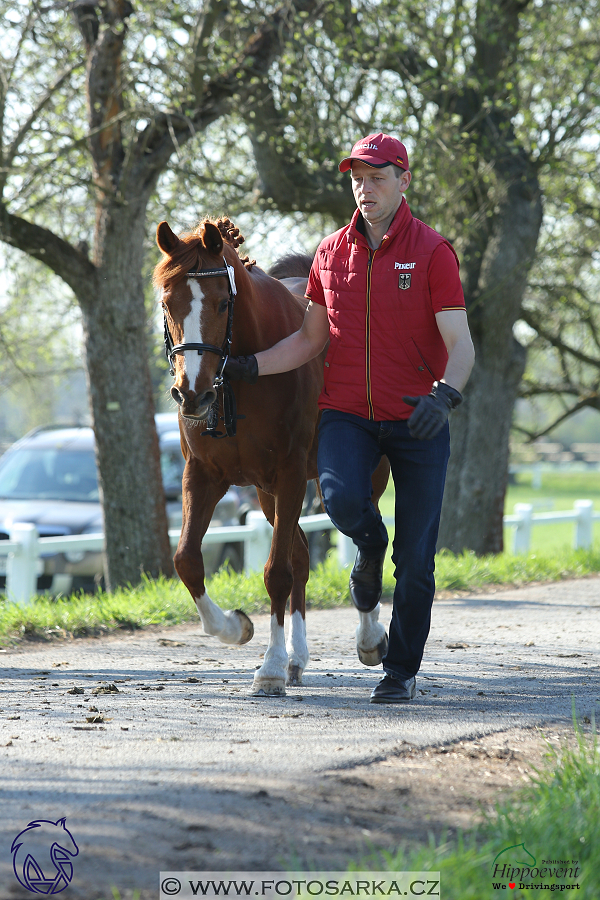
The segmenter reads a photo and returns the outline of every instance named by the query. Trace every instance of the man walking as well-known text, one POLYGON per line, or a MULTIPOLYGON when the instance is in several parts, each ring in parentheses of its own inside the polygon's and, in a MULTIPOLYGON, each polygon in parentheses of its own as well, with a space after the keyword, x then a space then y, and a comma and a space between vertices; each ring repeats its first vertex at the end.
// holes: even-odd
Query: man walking
POLYGON ((383 564, 388 540, 386 529, 371 500, 371 477, 383 454, 388 457, 395 486, 395 533, 393 555, 396 582, 388 648, 383 660, 384 677, 371 693, 372 703, 400 703, 412 700, 429 628, 434 591, 434 558, 449 450, 448 413, 458 405, 474 361, 456 255, 450 244, 430 227, 413 218, 404 195, 412 180, 405 146, 395 138, 379 132, 359 140, 338 168, 350 172, 357 209, 350 223, 322 241, 315 255, 306 293, 309 303, 301 329, 255 357, 231 359, 225 370, 229 377, 255 381, 258 376, 292 370, 318 355, 329 339, 319 406, 323 410, 319 431, 318 469, 325 508, 338 529, 352 538, 359 551, 350 578, 350 594, 359 612, 373 611, 381 597, 383 564))

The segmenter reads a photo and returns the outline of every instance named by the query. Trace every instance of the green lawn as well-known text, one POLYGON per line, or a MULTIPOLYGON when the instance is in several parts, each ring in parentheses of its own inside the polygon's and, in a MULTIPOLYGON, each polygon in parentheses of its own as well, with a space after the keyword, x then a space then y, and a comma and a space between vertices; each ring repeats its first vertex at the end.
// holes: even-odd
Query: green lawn
POLYGON ((600 894, 598 873, 600 858, 597 830, 600 811, 600 756, 596 734, 584 735, 576 725, 577 747, 556 752, 549 747, 548 764, 514 795, 500 805, 480 828, 435 842, 432 837, 428 846, 413 850, 401 847, 395 855, 374 850, 371 856, 356 866, 359 871, 440 871, 440 893, 443 900, 483 900, 502 896, 516 900, 544 896, 573 896, 581 900, 597 900, 600 894), (495 859, 504 851, 499 865, 524 847, 526 864, 519 860, 522 876, 512 882, 508 877, 493 877, 495 859), (567 866, 543 867, 546 856, 570 861, 567 866), (530 875, 526 865, 536 866, 530 875))
MULTIPOLYGON (((595 512, 600 513, 600 471, 568 473, 555 472, 542 474, 542 485, 540 489, 532 488, 532 476, 528 473, 521 473, 516 476, 516 484, 509 485, 505 507, 505 515, 513 514, 515 503, 532 503, 534 513, 573 509, 575 501, 581 499, 593 500, 595 512)), ((531 552, 551 552, 573 546, 574 522, 549 525, 533 526, 531 552)), ((380 504, 383 517, 393 515, 394 509, 393 485, 391 479, 380 504)), ((512 552, 513 536, 513 529, 508 527, 505 531, 505 550, 512 552)), ((600 542, 600 520, 594 524, 594 542, 600 542)))

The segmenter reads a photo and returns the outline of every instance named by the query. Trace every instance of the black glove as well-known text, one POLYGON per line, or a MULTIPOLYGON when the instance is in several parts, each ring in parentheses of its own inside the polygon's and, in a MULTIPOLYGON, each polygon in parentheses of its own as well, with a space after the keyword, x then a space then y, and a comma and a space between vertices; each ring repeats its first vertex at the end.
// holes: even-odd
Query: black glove
POLYGON ((448 419, 450 411, 456 408, 462 401, 462 395, 456 390, 445 383, 435 381, 430 394, 416 397, 402 397, 405 403, 416 408, 408 420, 408 426, 411 436, 420 440, 429 440, 436 436, 448 419))
POLYGON ((231 380, 241 380, 250 384, 256 383, 259 377, 257 359, 253 354, 248 356, 228 357, 224 370, 224 374, 231 380))

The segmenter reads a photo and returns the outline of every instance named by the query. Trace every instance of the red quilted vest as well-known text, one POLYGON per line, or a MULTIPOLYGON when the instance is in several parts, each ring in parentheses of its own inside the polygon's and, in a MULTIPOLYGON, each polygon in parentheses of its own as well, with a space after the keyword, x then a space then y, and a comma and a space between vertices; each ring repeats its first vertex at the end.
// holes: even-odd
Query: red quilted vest
POLYGON ((437 327, 428 284, 428 269, 433 250, 446 240, 431 228, 413 217, 404 199, 379 248, 373 252, 356 226, 360 214, 357 210, 350 224, 325 239, 317 249, 307 293, 316 302, 325 302, 329 317, 330 344, 324 365, 324 387, 319 399, 320 408, 344 411, 377 421, 389 421, 408 418, 414 410, 402 401, 402 397, 429 393, 434 381, 442 378, 448 358, 446 347, 437 327), (315 289, 315 277, 323 293, 315 289))

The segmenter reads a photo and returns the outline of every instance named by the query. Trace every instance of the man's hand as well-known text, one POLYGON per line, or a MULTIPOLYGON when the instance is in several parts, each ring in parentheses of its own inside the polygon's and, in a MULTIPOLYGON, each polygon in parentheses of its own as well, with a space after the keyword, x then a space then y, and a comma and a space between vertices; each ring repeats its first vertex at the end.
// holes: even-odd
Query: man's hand
POLYGON ((231 380, 241 380, 250 384, 256 383, 259 376, 257 359, 255 355, 248 356, 228 357, 224 370, 224 374, 231 380))
POLYGON ((450 411, 458 406, 462 401, 462 395, 456 390, 445 383, 435 381, 430 394, 416 397, 403 397, 403 401, 416 409, 408 420, 408 426, 411 436, 420 440, 429 440, 436 436, 448 419, 450 411))

